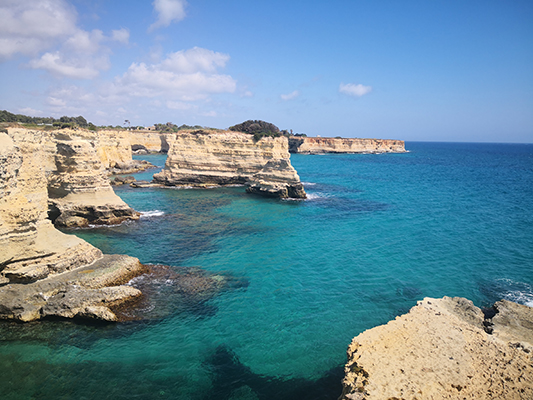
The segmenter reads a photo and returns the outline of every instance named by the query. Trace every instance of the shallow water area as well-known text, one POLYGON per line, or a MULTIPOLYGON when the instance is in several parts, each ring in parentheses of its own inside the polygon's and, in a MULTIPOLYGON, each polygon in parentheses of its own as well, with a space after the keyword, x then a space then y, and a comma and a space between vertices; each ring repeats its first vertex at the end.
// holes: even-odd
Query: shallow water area
MULTIPOLYGON (((227 399, 337 399, 346 349, 354 335, 406 312, 424 297, 463 296, 484 307, 502 298, 533 305, 533 217, 529 209, 533 201, 533 145, 494 144, 406 143, 409 154, 361 154, 291 155, 291 162, 298 171, 309 197, 304 201, 282 201, 246 194, 243 186, 203 190, 115 187, 115 192, 142 215, 138 221, 116 226, 66 231, 82 237, 106 253, 130 254, 147 263, 167 265, 176 268, 200 268, 213 275, 233 276, 240 283, 201 302, 202 308, 184 310, 171 296, 163 297, 175 311, 155 320, 96 326, 67 321, 25 324, 0 323, 0 364, 4 371, 0 383, 6 398, 56 399, 60 398, 227 399)), ((163 166, 164 155, 135 156, 163 166)), ((139 180, 150 180, 156 169, 135 176, 139 180)))

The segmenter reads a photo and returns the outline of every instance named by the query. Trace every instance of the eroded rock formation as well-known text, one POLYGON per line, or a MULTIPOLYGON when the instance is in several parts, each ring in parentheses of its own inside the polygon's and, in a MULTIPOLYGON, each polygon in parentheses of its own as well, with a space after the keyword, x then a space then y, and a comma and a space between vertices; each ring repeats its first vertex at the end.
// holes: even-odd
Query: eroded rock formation
POLYGON ((291 137, 289 140, 289 151, 292 153, 314 154, 333 153, 398 153, 405 152, 405 142, 400 140, 376 139, 348 138, 305 137, 291 137))
MULTIPOLYGON (((126 301, 138 296, 140 292, 130 287, 104 288, 141 273, 142 267, 136 258, 125 256, 103 256, 101 251, 75 236, 64 234, 55 229, 48 217, 48 176, 55 161, 62 167, 62 161, 49 158, 49 150, 56 145, 63 145, 64 137, 53 143, 44 132, 15 129, 10 129, 8 134, 0 132, 0 318, 28 321, 51 315, 64 316, 80 316, 111 320, 116 318, 106 306, 126 301)), ((64 165, 65 169, 76 168, 77 159, 64 165)), ((73 143, 64 148, 67 153, 73 143)))
POLYGON ((129 131, 129 142, 131 147, 133 151, 137 151, 143 149, 147 152, 167 153, 169 149, 169 145, 167 139, 170 134, 156 132, 142 131, 129 131))
MULTIPOLYGON (((47 151, 43 155, 48 185, 49 216, 56 225, 68 227, 77 226, 85 226, 89 224, 117 224, 129 219, 136 219, 140 216, 115 194, 107 177, 106 167, 112 154, 119 156, 120 151, 106 149, 101 145, 103 137, 98 135, 94 137, 88 136, 89 132, 61 130, 48 133, 44 136, 48 141, 45 147, 47 151), (101 162, 105 153, 106 163, 101 162)), ((19 136, 30 135, 29 131, 15 129, 12 134, 19 136)), ((131 149, 128 155, 131 159, 131 149)))
POLYGON ((171 186, 185 185, 190 186, 203 186, 244 184, 249 186, 249 192, 280 197, 292 197, 305 198, 303 187, 296 172, 290 163, 287 138, 283 137, 265 137, 256 142, 252 135, 236 132, 217 132, 203 134, 179 133, 168 137, 170 147, 165 167, 160 173, 154 175, 154 181, 171 186))
POLYGON ((512 399, 533 399, 533 308, 502 300, 494 305, 494 312, 487 316, 467 299, 445 297, 441 299, 426 298, 405 314, 386 324, 366 331, 354 338, 348 349, 348 361, 345 367, 344 389, 340 399, 346 400, 371 399, 512 399))

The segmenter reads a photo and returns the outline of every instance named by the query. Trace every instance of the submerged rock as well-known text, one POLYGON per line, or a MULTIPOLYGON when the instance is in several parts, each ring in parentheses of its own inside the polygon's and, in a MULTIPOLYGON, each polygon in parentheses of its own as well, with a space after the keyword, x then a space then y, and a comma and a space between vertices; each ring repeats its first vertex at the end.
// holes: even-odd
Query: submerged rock
POLYGON ((191 313, 198 316, 210 316, 216 311, 208 302, 222 291, 233 289, 243 288, 248 285, 248 281, 225 274, 210 273, 200 268, 192 267, 172 267, 161 265, 146 265, 146 272, 130 281, 129 285, 141 291, 142 295, 133 303, 129 303, 125 306, 112 307, 120 321, 139 320, 148 320, 161 319, 176 313, 191 313))
POLYGON ((345 367, 344 389, 340 399, 350 400, 365 399, 403 399, 407 400, 422 399, 533 399, 533 343, 532 339, 533 315, 532 308, 505 301, 496 303, 495 308, 502 311, 502 316, 497 313, 491 318, 492 334, 487 333, 487 321, 482 311, 466 299, 445 297, 441 299, 426 298, 405 314, 386 324, 366 331, 354 338, 348 349, 348 361, 345 367))

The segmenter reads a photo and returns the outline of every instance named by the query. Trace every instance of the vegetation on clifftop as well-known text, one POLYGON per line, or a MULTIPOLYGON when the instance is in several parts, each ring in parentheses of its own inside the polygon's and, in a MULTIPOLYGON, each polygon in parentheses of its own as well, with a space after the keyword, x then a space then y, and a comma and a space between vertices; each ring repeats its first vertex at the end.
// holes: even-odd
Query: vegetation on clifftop
POLYGON ((266 122, 261 120, 248 120, 244 122, 230 127, 229 128, 230 131, 235 131, 242 132, 254 135, 254 140, 259 140, 263 137, 267 136, 274 137, 278 137, 282 135, 278 127, 271 123, 266 122))

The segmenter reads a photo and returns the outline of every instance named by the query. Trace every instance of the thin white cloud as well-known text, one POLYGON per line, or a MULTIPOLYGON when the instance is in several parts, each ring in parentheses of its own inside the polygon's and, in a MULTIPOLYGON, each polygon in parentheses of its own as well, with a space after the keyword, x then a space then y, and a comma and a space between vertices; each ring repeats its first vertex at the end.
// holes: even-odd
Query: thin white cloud
POLYGON ((282 100, 287 101, 292 100, 296 98, 300 95, 300 92, 298 90, 294 90, 294 91, 288 94, 283 94, 280 96, 282 100))
POLYGON ((129 42, 130 33, 128 29, 122 28, 118 30, 112 30, 112 34, 111 39, 120 43, 124 44, 128 44, 129 42))
POLYGON ((220 67, 224 67, 230 58, 229 55, 202 48, 194 47, 194 48, 182 51, 171 53, 161 64, 162 69, 178 73, 193 73, 199 71, 203 71, 213 73, 220 67))
POLYGON ((97 77, 99 73, 99 70, 105 65, 93 63, 90 65, 85 64, 81 59, 68 60, 59 52, 55 52, 53 53, 46 53, 38 59, 32 60, 29 65, 32 68, 45 70, 58 77, 66 77, 76 79, 91 79, 97 77))
POLYGON ((100 30, 96 29, 89 31, 83 30, 76 25, 77 15, 75 8, 63 0, 0 0, 0 60, 9 58, 18 54, 34 57, 27 65, 31 68, 44 70, 60 78, 64 77, 76 79, 91 79, 97 77, 102 70, 108 69, 110 65, 109 58, 111 51, 106 43, 113 42, 127 44, 129 39, 129 31, 125 29, 113 30, 109 38, 100 30))
POLYGON ((43 111, 34 109, 30 107, 26 107, 24 108, 20 108, 18 109, 18 113, 31 116, 41 116, 44 114, 43 111))
POLYGON ((118 92, 137 97, 155 97, 162 96, 166 98, 190 101, 207 98, 209 94, 222 93, 233 93, 236 88, 236 81, 230 76, 217 73, 217 67, 223 67, 229 59, 228 55, 201 48, 194 48, 189 50, 172 53, 160 63, 155 64, 133 63, 124 74, 115 80, 115 88, 118 92))
POLYGON ((77 32, 76 24, 77 16, 76 10, 64 0, 1 0, 0 5, 0 59, 6 59, 18 54, 33 56, 52 47, 59 41, 77 32))
POLYGON ((182 111, 186 110, 190 110, 194 108, 198 108, 194 105, 189 103, 177 101, 167 101, 166 104, 167 108, 175 110, 179 110, 182 111))
POLYGON ((110 49, 101 42, 114 39, 105 36, 102 31, 96 29, 90 32, 88 31, 78 30, 64 42, 60 50, 53 52, 48 52, 44 54, 39 58, 30 61, 29 66, 35 69, 43 69, 58 77, 64 77, 76 79, 91 79, 97 77, 101 70, 107 70, 110 66, 109 59, 110 49))
POLYGON ((341 83, 339 87, 339 92, 350 96, 360 97, 372 91, 372 87, 370 86, 365 86, 361 84, 355 84, 351 83, 345 84, 341 83))
POLYGON ((188 3, 184 0, 154 0, 153 4, 154 10, 158 15, 158 19, 150 26, 148 30, 151 31, 158 28, 165 27, 169 26, 172 22, 178 22, 184 19, 186 15, 185 8, 188 3))

